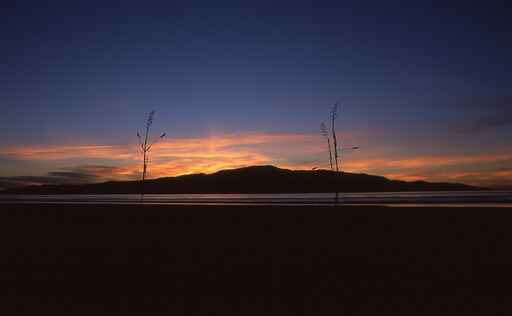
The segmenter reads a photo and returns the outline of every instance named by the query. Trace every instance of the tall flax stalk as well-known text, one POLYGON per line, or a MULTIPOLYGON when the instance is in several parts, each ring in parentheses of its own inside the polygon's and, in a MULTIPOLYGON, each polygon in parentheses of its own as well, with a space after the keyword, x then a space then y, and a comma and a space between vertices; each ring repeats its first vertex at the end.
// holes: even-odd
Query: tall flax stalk
POLYGON ((338 147, 336 134, 335 125, 335 121, 338 116, 338 104, 336 103, 333 107, 332 111, 331 112, 331 116, 332 128, 331 126, 332 133, 334 152, 335 164, 336 168, 336 172, 339 172, 338 152, 338 147))
POLYGON ((147 173, 149 159, 149 152, 152 146, 161 139, 166 136, 166 133, 162 133, 158 139, 150 143, 150 128, 153 122, 155 111, 151 111, 148 115, 145 128, 145 134, 143 139, 137 130, 137 135, 141 149, 143 153, 143 169, 141 183, 141 188, 140 203, 143 203, 144 193, 144 185, 147 173))
MULTIPOLYGON (((332 125, 331 128, 333 141, 334 153, 335 164, 336 170, 336 174, 340 173, 339 172, 338 146, 336 134, 335 125, 335 121, 338 116, 338 105, 336 102, 333 107, 331 113, 331 121, 332 125)), ((337 186, 335 183, 335 192, 336 190, 335 199, 335 206, 338 202, 338 195, 339 197, 337 186)))
POLYGON ((327 129, 324 123, 322 121, 321 126, 321 133, 327 140, 328 147, 329 153, 330 164, 331 172, 333 169, 333 162, 332 151, 331 147, 330 140, 327 129))

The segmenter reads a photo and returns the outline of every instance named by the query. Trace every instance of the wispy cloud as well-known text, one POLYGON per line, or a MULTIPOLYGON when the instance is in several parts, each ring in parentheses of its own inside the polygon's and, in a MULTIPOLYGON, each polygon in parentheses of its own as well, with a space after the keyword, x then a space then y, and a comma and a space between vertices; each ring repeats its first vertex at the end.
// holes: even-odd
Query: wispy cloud
MULTIPOLYGON (((507 126, 512 126, 512 97, 501 97, 499 98, 477 98, 465 105, 471 112, 474 107, 479 109, 479 113, 477 117, 470 120, 465 121, 461 126, 456 129, 459 133, 466 134, 474 134, 496 129, 507 126)), ((466 109, 462 108, 460 113, 464 113, 466 109)), ((474 118, 475 114, 470 116, 474 118)))
POLYGON ((35 185, 71 184, 82 184, 119 179, 123 179, 127 180, 133 178, 133 174, 128 170, 122 168, 110 166, 89 165, 85 166, 80 166, 69 169, 61 169, 57 171, 51 171, 44 175, 40 176, 24 176, 0 177, 0 188, 7 188, 20 186, 35 185))
POLYGON ((467 123, 466 125, 460 128, 459 132, 466 134, 479 133, 489 130, 491 130, 503 127, 512 125, 512 112, 508 111, 503 113, 497 113, 480 118, 472 122, 467 123))
POLYGON ((423 180, 432 181, 450 181, 485 186, 499 186, 505 183, 512 184, 512 178, 509 171, 512 170, 512 152, 503 152, 503 153, 472 155, 445 155, 425 156, 399 157, 390 155, 379 158, 371 158, 348 161, 344 164, 345 170, 355 172, 363 172, 383 175, 390 178, 411 181, 423 180))
MULTIPOLYGON (((304 164, 292 162, 303 155, 317 155, 325 149, 319 143, 319 135, 286 133, 241 133, 238 134, 212 135, 207 137, 187 138, 169 138, 156 145, 150 153, 150 165, 149 172, 151 177, 172 176, 193 173, 209 173, 228 168, 234 168, 262 164, 277 164, 283 166, 300 168, 304 164)), ((0 156, 13 160, 20 160, 30 162, 49 162, 56 165, 63 164, 79 166, 56 172, 76 172, 76 181, 82 180, 78 175, 89 175, 88 181, 93 182, 114 179, 124 180, 138 178, 140 173, 141 155, 137 145, 88 145, 13 146, 0 149, 0 156), (90 164, 97 159, 110 161, 118 167, 104 167, 90 164)), ((37 181, 46 183, 55 181, 66 182, 55 174, 47 174, 42 179, 10 178, 17 181, 27 180, 32 183, 37 181)))
MULTIPOLYGON (((313 167, 328 168, 328 157, 326 145, 320 135, 312 134, 272 133, 240 133, 191 138, 169 138, 155 146, 150 155, 150 178, 196 173, 210 173, 223 169, 265 164, 271 164, 292 169, 309 169, 313 167)), ((481 185, 498 185, 510 177, 509 171, 512 167, 512 152, 505 150, 498 153, 463 155, 404 155, 403 151, 395 152, 387 148, 381 153, 376 147, 372 149, 364 148, 350 154, 342 155, 342 170, 350 172, 361 172, 386 176, 391 178, 408 180, 447 181, 460 181, 465 183, 481 185)), ((141 156, 137 145, 78 145, 22 146, 0 148, 0 157, 28 162, 43 162, 57 166, 41 177, 4 177, 0 181, 14 183, 80 183, 110 180, 125 180, 136 179, 140 176, 141 156), (102 162, 96 163, 99 158, 102 162)), ((340 139, 347 143, 352 141, 353 135, 340 135, 340 139)))
POLYGON ((386 168, 389 169, 411 169, 439 167, 458 165, 458 166, 470 164, 470 165, 477 164, 501 161, 505 161, 512 160, 512 153, 500 153, 498 154, 474 155, 446 155, 424 156, 416 156, 404 158, 394 156, 390 156, 373 159, 361 159, 347 162, 344 168, 351 170, 372 170, 377 168, 382 169, 386 168))
POLYGON ((132 159, 135 157, 135 153, 130 150, 130 146, 96 145, 34 145, 32 146, 12 146, 0 149, 0 155, 12 159, 42 161, 46 161, 63 160, 83 158, 110 159, 123 160, 132 159))
MULTIPOLYGON (((251 133, 241 133, 243 134, 215 135, 206 137, 188 138, 171 138, 157 144, 152 152, 155 158, 224 158, 234 159, 239 158, 244 151, 254 152, 254 148, 261 146, 262 150, 275 150, 284 145, 289 149, 296 147, 314 146, 316 151, 318 136, 309 134, 251 133)), ((137 145, 93 145, 45 145, 23 146, 12 146, 0 149, 0 155, 12 159, 53 161, 58 160, 65 160, 82 158, 97 159, 136 160, 140 158, 137 145)))

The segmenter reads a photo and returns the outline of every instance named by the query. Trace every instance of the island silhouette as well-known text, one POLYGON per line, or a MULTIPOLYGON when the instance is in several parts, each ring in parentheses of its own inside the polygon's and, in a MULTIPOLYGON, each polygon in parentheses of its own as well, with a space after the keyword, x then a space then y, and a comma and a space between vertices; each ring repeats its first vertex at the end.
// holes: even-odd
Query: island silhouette
MULTIPOLYGON (((248 193, 312 193, 347 192, 384 192, 407 191, 451 191, 474 190, 483 189, 478 187, 457 183, 434 183, 423 181, 410 181, 392 180, 384 177, 359 173, 338 172, 327 170, 292 170, 279 168, 271 165, 263 165, 223 170, 210 174, 203 173, 153 179, 146 179, 144 183, 144 193, 149 194, 170 194, 177 193, 181 194, 248 193)), ((100 183, 75 185, 68 184, 62 185, 36 185, 7 189, 0 192, 6 194, 140 194, 141 181, 135 181, 112 181, 100 183)))

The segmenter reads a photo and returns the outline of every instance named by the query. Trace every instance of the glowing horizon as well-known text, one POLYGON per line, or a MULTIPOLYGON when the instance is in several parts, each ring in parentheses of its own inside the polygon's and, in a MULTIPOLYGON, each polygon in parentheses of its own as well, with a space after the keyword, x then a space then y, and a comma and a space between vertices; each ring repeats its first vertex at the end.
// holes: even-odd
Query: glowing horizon
MULTIPOLYGON (((219 134, 206 137, 176 138, 170 137, 155 146, 150 153, 149 177, 154 178, 199 173, 212 173, 220 170, 244 167, 255 165, 272 165, 293 170, 319 168, 328 169, 327 147, 321 135, 298 133, 252 133, 219 134)), ((346 153, 342 151, 341 166, 344 172, 365 173, 384 176, 393 179, 411 181, 417 180, 455 182, 484 186, 495 186, 508 183, 511 175, 510 171, 502 168, 512 160, 512 153, 503 153, 472 155, 408 155, 384 153, 363 147, 356 151, 346 153)), ((9 146, 0 148, 0 157, 25 164, 50 164, 50 168, 36 176, 42 177, 46 175, 61 176, 69 175, 78 177, 79 182, 97 182, 111 180, 135 180, 140 177, 141 167, 141 156, 136 144, 115 145, 75 144, 57 145, 9 146)), ((357 136, 346 134, 339 134, 340 140, 357 142, 357 136)), ((27 178, 27 183, 36 184, 33 178, 27 178)), ((73 182, 72 177, 66 181, 73 182)))

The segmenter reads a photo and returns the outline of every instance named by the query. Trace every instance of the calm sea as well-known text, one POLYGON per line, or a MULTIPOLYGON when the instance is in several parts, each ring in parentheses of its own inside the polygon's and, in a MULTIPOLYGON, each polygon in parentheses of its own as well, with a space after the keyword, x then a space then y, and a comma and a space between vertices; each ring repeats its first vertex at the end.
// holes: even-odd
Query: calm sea
MULTIPOLYGON (((339 193, 339 202, 346 204, 368 204, 420 206, 427 205, 470 206, 507 206, 512 207, 512 191, 448 191, 446 192, 425 192, 343 193, 339 193)), ((334 193, 308 193, 306 194, 148 194, 144 196, 144 203, 148 204, 191 205, 211 204, 217 205, 328 205, 334 202, 334 193)), ((106 195, 0 195, 0 204, 11 203, 62 204, 137 204, 140 200, 140 195, 124 194, 106 195)))

